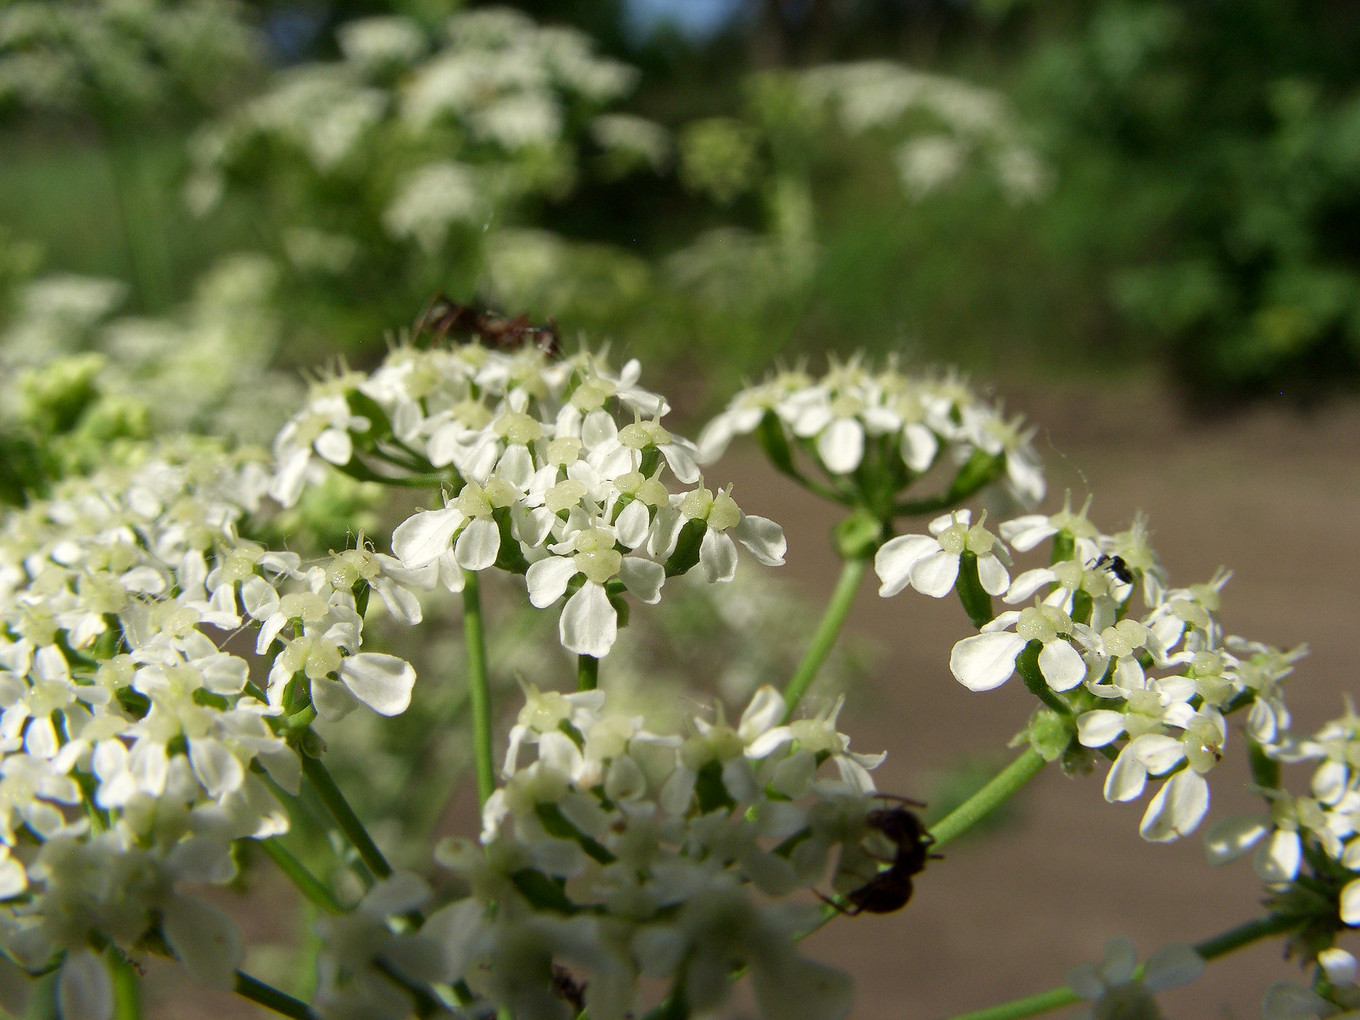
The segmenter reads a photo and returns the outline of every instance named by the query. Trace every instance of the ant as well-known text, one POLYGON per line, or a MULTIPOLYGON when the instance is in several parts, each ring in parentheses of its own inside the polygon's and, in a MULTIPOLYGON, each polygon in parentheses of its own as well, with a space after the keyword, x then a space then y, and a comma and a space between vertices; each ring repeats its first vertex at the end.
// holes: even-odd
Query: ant
POLYGON ((553 994, 569 1003, 577 1015, 585 1011, 585 996, 586 982, 576 982, 568 970, 554 963, 551 967, 552 988, 553 994))
POLYGON ((935 841, 911 807, 925 807, 921 802, 886 794, 877 794, 881 799, 899 801, 898 806, 871 810, 865 817, 865 826, 880 833, 896 847, 893 858, 873 858, 889 865, 863 885, 845 894, 844 899, 851 905, 847 907, 818 894, 826 902, 842 913, 852 917, 862 913, 886 914, 900 909, 908 903, 913 893, 913 876, 923 871, 928 859, 939 859, 941 855, 928 852, 935 841))
POLYGON ((428 333, 438 343, 453 334, 463 334, 467 340, 480 339, 501 350, 517 350, 530 344, 549 356, 559 356, 560 348, 555 324, 551 319, 543 326, 532 325, 526 315, 507 318, 491 311, 481 312, 468 305, 453 302, 444 295, 440 294, 435 296, 412 327, 413 336, 419 337, 428 333))
POLYGON ((1135 577, 1125 560, 1119 555, 1110 555, 1102 554, 1096 559, 1094 566, 1098 568, 1103 566, 1121 582, 1132 585, 1135 581, 1135 577))

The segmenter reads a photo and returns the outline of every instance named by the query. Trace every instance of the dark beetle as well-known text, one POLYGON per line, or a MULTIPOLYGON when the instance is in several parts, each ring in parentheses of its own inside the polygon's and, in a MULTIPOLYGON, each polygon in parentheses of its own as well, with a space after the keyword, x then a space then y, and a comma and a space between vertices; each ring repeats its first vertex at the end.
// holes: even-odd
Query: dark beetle
POLYGON ((468 305, 456 303, 441 294, 436 296, 412 327, 412 335, 417 338, 428 335, 439 343, 451 336, 460 340, 480 340, 492 347, 503 350, 516 350, 531 344, 552 357, 561 354, 555 325, 551 320, 543 326, 532 325, 525 314, 510 319, 490 311, 480 311, 468 305))
POLYGON ((1122 557, 1117 555, 1112 556, 1103 554, 1096 559, 1094 566, 1098 568, 1104 567, 1121 582, 1132 585, 1135 581, 1134 575, 1126 562, 1122 557))
POLYGON ((925 869, 927 860, 941 856, 928 851, 935 841, 911 807, 924 807, 920 802, 879 793, 880 798, 899 801, 897 806, 870 811, 865 818, 866 827, 881 833, 895 846, 892 858, 874 858, 889 865, 863 885, 844 895, 846 906, 825 897, 820 897, 842 913, 853 916, 863 913, 883 914, 893 912, 905 906, 913 893, 913 877, 925 869))

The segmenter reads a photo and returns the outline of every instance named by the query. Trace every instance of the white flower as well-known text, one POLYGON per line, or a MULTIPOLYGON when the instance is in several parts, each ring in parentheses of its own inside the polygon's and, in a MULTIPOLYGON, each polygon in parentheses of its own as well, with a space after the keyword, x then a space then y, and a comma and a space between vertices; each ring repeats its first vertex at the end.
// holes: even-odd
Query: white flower
POLYGON ((646 603, 658 602, 665 575, 664 566, 643 557, 621 553, 615 548, 618 538, 614 527, 597 518, 589 518, 578 509, 571 512, 562 541, 550 547, 553 555, 530 564, 526 577, 529 600, 536 608, 544 608, 557 601, 576 577, 581 576, 585 579, 565 604, 559 623, 560 640, 565 648, 578 654, 602 657, 608 653, 617 636, 617 614, 604 585, 617 580, 631 593, 646 603))
POLYGON ((1074 625, 1065 612, 1053 606, 1039 605, 1018 612, 1010 611, 1001 614, 983 627, 982 634, 959 641, 951 652, 950 669, 956 679, 972 691, 990 690, 1005 682, 1015 672, 1017 656, 1031 641, 1039 641, 1043 647, 1037 659, 1040 671, 1051 688, 1056 691, 1071 690, 1086 678, 1086 663, 1068 641, 1074 625), (1006 630, 1014 624, 1014 634, 1006 630))
POLYGON ((1093 1005, 1074 1015, 1075 1020, 1161 1020, 1162 1015, 1153 998, 1157 992, 1191 982, 1204 971, 1205 962, 1191 947, 1183 944, 1170 944, 1154 952, 1145 963, 1141 977, 1137 977, 1137 957, 1132 943, 1120 936, 1107 941, 1105 957, 1100 965, 1083 964, 1069 972, 1066 983, 1082 998, 1092 1000, 1093 1005))
POLYGON ((904 535, 888 540, 875 554, 874 568, 881 581, 880 596, 889 597, 909 586, 931 597, 940 598, 953 589, 958 573, 961 554, 969 550, 976 555, 979 579, 984 590, 995 596, 1006 590, 1011 580, 1004 564, 1010 561, 1006 549, 997 538, 984 528, 985 513, 976 525, 970 526, 971 512, 965 509, 939 516, 929 524, 930 535, 904 535))

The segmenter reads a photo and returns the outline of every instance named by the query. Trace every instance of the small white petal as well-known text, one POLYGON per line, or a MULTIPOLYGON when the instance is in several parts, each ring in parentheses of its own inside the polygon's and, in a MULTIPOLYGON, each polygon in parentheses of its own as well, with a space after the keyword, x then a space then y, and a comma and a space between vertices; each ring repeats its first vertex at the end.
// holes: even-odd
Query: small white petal
POLYGON ((397 526, 392 535, 392 552, 406 568, 416 569, 433 562, 449 548, 452 535, 465 519, 463 513, 455 507, 450 506, 440 510, 421 511, 397 526))
POLYGON ((628 549, 635 549, 645 541, 650 531, 650 517, 647 505, 640 500, 632 500, 619 514, 614 523, 615 532, 620 542, 628 549))
POLYGON ((989 595, 997 596, 1006 591, 1010 584, 1010 577, 1005 567, 995 555, 987 555, 978 558, 977 565, 980 584, 989 595))
POLYGON ((1190 769, 1185 769, 1166 782, 1150 804, 1140 825, 1140 835, 1146 840, 1153 842, 1167 842, 1188 834, 1196 828, 1208 809, 1209 799, 1208 785, 1202 776, 1190 769))
POLYGON ((495 521, 487 518, 479 518, 470 521, 458 538, 455 548, 455 558, 459 565, 469 570, 483 570, 493 566, 500 551, 501 539, 499 529, 495 521))
POLYGON ((618 576, 629 592, 644 603, 653 604, 659 600, 661 588, 665 580, 665 569, 661 564, 635 556, 626 556, 622 559, 618 576))
POLYGON ((1104 786, 1104 796, 1107 802, 1124 802, 1135 799, 1142 794, 1146 781, 1146 770, 1135 754, 1131 753, 1127 745, 1120 753, 1107 776, 1104 786))
POLYGON ((62 1020, 111 1020, 114 1006, 112 981, 104 962, 89 949, 69 950, 61 968, 57 984, 57 1003, 62 1020))
POLYGON ((234 921, 217 907, 192 897, 174 897, 163 907, 163 932, 172 951, 198 981, 210 986, 225 989, 233 988, 236 971, 244 961, 243 941, 234 921))
POLYGON ((953 590, 959 569, 959 557, 941 550, 923 558, 914 565, 911 571, 911 585, 920 593, 936 598, 942 598, 953 590))
POLYGON ((700 544, 700 563, 706 580, 710 583, 731 581, 735 575, 737 564, 737 555, 735 543, 726 533, 707 528, 700 544))
POLYGON ((1216 823, 1205 836, 1206 858, 1211 865, 1220 865, 1240 858, 1261 840, 1273 828, 1267 818, 1250 815, 1240 815, 1224 819, 1216 823))
POLYGON ((211 738, 201 737, 189 741, 189 756, 193 771, 210 797, 217 799, 239 788, 244 780, 245 773, 240 761, 220 742, 211 738))
POLYGON ((1205 969, 1205 960, 1189 945, 1174 943, 1162 947, 1151 954, 1144 965, 1143 985, 1148 991, 1153 993, 1190 983, 1199 977, 1205 969))
POLYGON ((732 536, 739 542, 762 564, 768 566, 776 566, 784 564, 787 541, 781 526, 766 518, 755 515, 743 515, 742 519, 731 530, 732 536))
POLYGON ((1079 741, 1084 747, 1102 747, 1109 744, 1125 731, 1126 714, 1114 710, 1096 709, 1084 713, 1077 719, 1079 741))
POLYGON ((354 696, 382 715, 394 716, 404 712, 409 705, 415 678, 414 668, 402 658, 383 653, 359 653, 343 659, 337 672, 341 680, 354 696))
POLYGON ((939 543, 933 537, 920 535, 904 535, 888 540, 876 553, 874 563, 875 571, 881 582, 880 596, 889 597, 898 593, 909 583, 911 570, 920 559, 939 550, 939 543))
POLYGON ((847 474, 855 470, 862 460, 864 447, 864 432, 858 421, 852 418, 839 418, 832 421, 819 435, 816 444, 820 458, 829 471, 835 474, 847 474))
POLYGON ((1066 691, 1075 687, 1085 679, 1086 665, 1080 654, 1066 641, 1059 639, 1045 644, 1038 658, 1038 664, 1041 672, 1050 687, 1056 691, 1066 691))
POLYGON ((537 608, 544 608, 553 603, 564 594, 571 579, 580 572, 572 558, 551 556, 531 564, 526 573, 526 585, 530 603, 537 608))
POLYGON ((1332 985, 1352 985, 1356 983, 1357 971, 1357 960, 1351 953, 1336 947, 1333 947, 1320 952, 1317 957, 1317 962, 1323 969, 1332 985))
POLYGON ((1015 634, 1006 632, 992 632, 966 638, 954 645, 950 660, 950 671, 961 684, 973 691, 991 690, 1001 685, 1015 673, 1015 659, 1026 645, 1025 639, 1015 634))
POLYGON ((1343 889, 1340 898, 1340 915, 1343 922, 1348 925, 1353 926, 1360 925, 1360 879, 1350 881, 1343 889))
POLYGON ((1288 883, 1296 877, 1301 861, 1301 841, 1296 831, 1277 830, 1258 849, 1254 859, 1254 867, 1259 877, 1267 884, 1288 883))
POLYGON ((559 636, 564 647, 571 651, 600 658, 607 655, 617 636, 617 614, 602 586, 588 580, 566 603, 559 624, 559 636))

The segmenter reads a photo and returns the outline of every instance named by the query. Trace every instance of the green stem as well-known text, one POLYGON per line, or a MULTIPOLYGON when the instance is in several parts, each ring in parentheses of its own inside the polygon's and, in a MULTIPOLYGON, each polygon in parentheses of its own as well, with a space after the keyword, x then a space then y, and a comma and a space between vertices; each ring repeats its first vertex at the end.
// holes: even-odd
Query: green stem
POLYGON ((593 656, 582 654, 578 656, 578 691, 585 691, 595 690, 598 685, 598 679, 600 660, 593 656))
POLYGON ((105 955, 111 969, 114 995, 114 1020, 141 1020, 142 1015, 140 997, 140 977, 132 965, 117 947, 110 946, 105 955))
POLYGON ((393 870, 368 833, 362 822, 350 806, 323 763, 318 759, 304 754, 301 758, 303 772, 330 815, 347 838, 371 873, 379 879, 385 879, 393 875, 393 870))
POLYGON ((317 1020, 318 1016, 308 1004, 286 994, 258 979, 238 970, 236 972, 235 991, 239 995, 284 1016, 300 1020, 317 1020))
POLYGON ((1193 948, 1206 961, 1212 960, 1266 937, 1283 933, 1300 926, 1300 918, 1271 914, 1265 917, 1246 922, 1234 928, 1196 944, 1193 948))
POLYGON ((468 686, 470 711, 473 730, 473 748, 479 803, 484 805, 495 789, 495 772, 492 754, 492 731, 491 708, 486 649, 477 572, 463 569, 464 586, 463 597, 465 643, 468 666, 468 686))
POLYGON ((312 874, 277 838, 272 837, 258 841, 258 845, 277 865, 307 899, 325 912, 335 915, 343 913, 343 909, 323 882, 312 874))
POLYGON ((1080 1001, 1080 997, 1067 987, 1062 987, 985 1009, 955 1016, 950 1020, 1013 1020, 1038 1015, 1080 1001))
POLYGON ((1029 747, 1019 756, 962 804, 931 828, 930 832, 936 846, 941 846, 960 836, 1015 793, 1041 770, 1045 763, 1044 759, 1033 747, 1029 747))
POLYGON ((782 722, 789 721, 833 646, 850 609, 869 561, 863 558, 852 558, 845 561, 841 574, 821 620, 809 646, 784 692, 786 708, 782 722))
MULTIPOLYGON (((1194 945, 1195 952, 1205 960, 1210 961, 1264 938, 1283 933, 1299 926, 1299 918, 1271 914, 1245 923, 1194 945)), ((1061 987, 1003 1004, 955 1016, 950 1020, 1014 1020, 1037 1015, 1080 1001, 1079 997, 1068 987, 1061 987)), ((1136 975, 1141 977, 1142 969, 1140 965, 1136 975)))

